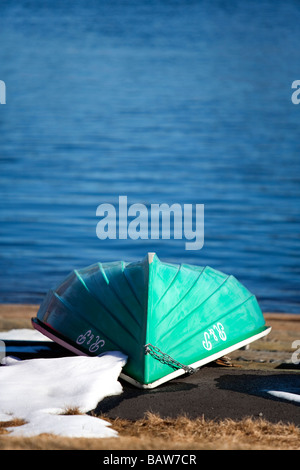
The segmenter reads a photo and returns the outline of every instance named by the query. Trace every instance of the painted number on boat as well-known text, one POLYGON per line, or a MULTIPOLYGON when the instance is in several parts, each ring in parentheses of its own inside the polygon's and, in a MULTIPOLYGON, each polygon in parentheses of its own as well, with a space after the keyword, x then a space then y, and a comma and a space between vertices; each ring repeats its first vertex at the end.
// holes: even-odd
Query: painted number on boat
POLYGON ((76 341, 77 344, 88 346, 89 351, 93 353, 97 351, 101 346, 101 348, 105 345, 105 341, 98 336, 99 335, 95 336, 90 329, 84 334, 79 335, 76 341), (93 342, 94 338, 96 340, 93 342))
POLYGON ((227 338, 224 328, 223 324, 219 322, 218 323, 213 325, 212 328, 211 328, 204 332, 204 340, 202 343, 204 348, 208 350, 212 350, 212 343, 213 341, 218 342, 220 338, 224 342, 227 338))

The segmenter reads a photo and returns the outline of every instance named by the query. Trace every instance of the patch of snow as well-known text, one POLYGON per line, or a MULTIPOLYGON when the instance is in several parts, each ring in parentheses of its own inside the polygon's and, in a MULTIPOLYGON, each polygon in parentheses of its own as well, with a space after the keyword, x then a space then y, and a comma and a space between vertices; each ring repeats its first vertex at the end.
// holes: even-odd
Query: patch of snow
MULTIPOLYGON (((56 435, 72 437, 116 437, 117 433, 110 426, 108 422, 85 414, 79 415, 63 415, 67 409, 76 408, 83 414, 94 409, 101 400, 108 396, 122 394, 122 387, 118 378, 127 360, 126 356, 116 350, 97 357, 76 356, 47 359, 31 359, 22 361, 8 356, 3 359, 0 369, 0 421, 8 421, 14 418, 24 419, 26 424, 16 427, 6 428, 15 436, 32 436, 44 433, 51 433, 56 435)), ((0 333, 0 337, 7 339, 36 340, 37 334, 32 335, 31 330, 12 330, 4 334, 0 333)))
POLYGON ((51 341, 51 340, 40 332, 32 328, 32 329, 22 328, 24 329, 13 329, 9 331, 0 332, 0 339, 5 341, 6 340, 18 340, 39 341, 51 341))
POLYGON ((290 401, 300 403, 300 395, 298 394, 284 391, 266 390, 266 392, 275 397, 290 401))
POLYGON ((85 415, 58 415, 52 414, 45 410, 39 410, 29 414, 27 417, 28 422, 21 426, 9 427, 5 428, 14 436, 32 437, 38 434, 49 433, 61 436, 74 438, 78 437, 95 438, 118 437, 118 433, 110 428, 110 423, 98 418, 85 415))
POLYGON ((4 422, 12 420, 14 418, 9 414, 0 412, 0 422, 4 422))

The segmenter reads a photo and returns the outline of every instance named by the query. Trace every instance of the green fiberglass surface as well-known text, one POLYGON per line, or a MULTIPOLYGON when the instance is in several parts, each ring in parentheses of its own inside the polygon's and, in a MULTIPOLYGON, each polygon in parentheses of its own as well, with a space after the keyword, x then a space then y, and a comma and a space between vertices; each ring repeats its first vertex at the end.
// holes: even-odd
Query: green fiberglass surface
POLYGON ((67 346, 71 345, 83 353, 91 355, 98 355, 104 352, 118 350, 127 355, 128 359, 123 371, 126 376, 141 384, 151 384, 171 374, 178 366, 165 359, 169 356, 180 364, 187 365, 209 361, 217 355, 266 330, 264 318, 256 299, 245 287, 232 276, 224 274, 211 268, 162 262, 155 254, 148 254, 143 261, 129 263, 122 261, 107 263, 97 263, 84 269, 75 270, 55 289, 49 292, 40 307, 36 322, 45 327, 45 333, 52 331, 54 338, 62 338, 67 346), (160 351, 155 355, 150 353, 152 349, 160 351))

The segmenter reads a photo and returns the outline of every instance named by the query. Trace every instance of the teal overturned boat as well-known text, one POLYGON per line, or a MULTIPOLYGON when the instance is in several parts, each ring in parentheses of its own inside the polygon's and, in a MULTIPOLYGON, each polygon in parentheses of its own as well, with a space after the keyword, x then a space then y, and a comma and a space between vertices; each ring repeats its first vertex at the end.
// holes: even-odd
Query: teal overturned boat
POLYGON ((127 355, 128 359, 120 377, 141 388, 153 388, 182 374, 192 373, 198 368, 254 341, 269 333, 270 328, 266 327, 263 315, 255 297, 231 275, 226 275, 209 267, 202 267, 183 264, 177 265, 160 261, 156 254, 149 253, 144 260, 137 262, 123 262, 97 263, 83 269, 73 271, 56 289, 49 292, 41 305, 36 317, 32 321, 34 327, 48 337, 76 354, 85 355, 100 355, 105 352, 118 350, 127 355))

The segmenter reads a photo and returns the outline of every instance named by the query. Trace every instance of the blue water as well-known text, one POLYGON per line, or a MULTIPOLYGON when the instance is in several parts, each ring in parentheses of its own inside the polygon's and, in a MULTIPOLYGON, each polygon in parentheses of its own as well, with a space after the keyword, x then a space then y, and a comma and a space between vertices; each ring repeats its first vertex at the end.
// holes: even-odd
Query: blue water
POLYGON ((110 1, 7 0, 0 3, 0 79, 6 83, 6 104, 0 106, 0 302, 40 302, 46 291, 62 279, 74 268, 80 268, 98 261, 135 260, 154 250, 162 260, 210 266, 235 276, 256 295, 263 310, 300 313, 300 106, 291 103, 292 82, 300 78, 299 42, 300 38, 300 1, 160 1, 156 0, 110 1), (99 240, 96 235, 96 207, 104 202, 117 205, 119 195, 127 195, 129 203, 205 204, 205 245, 200 251, 185 250, 185 240, 99 240))

